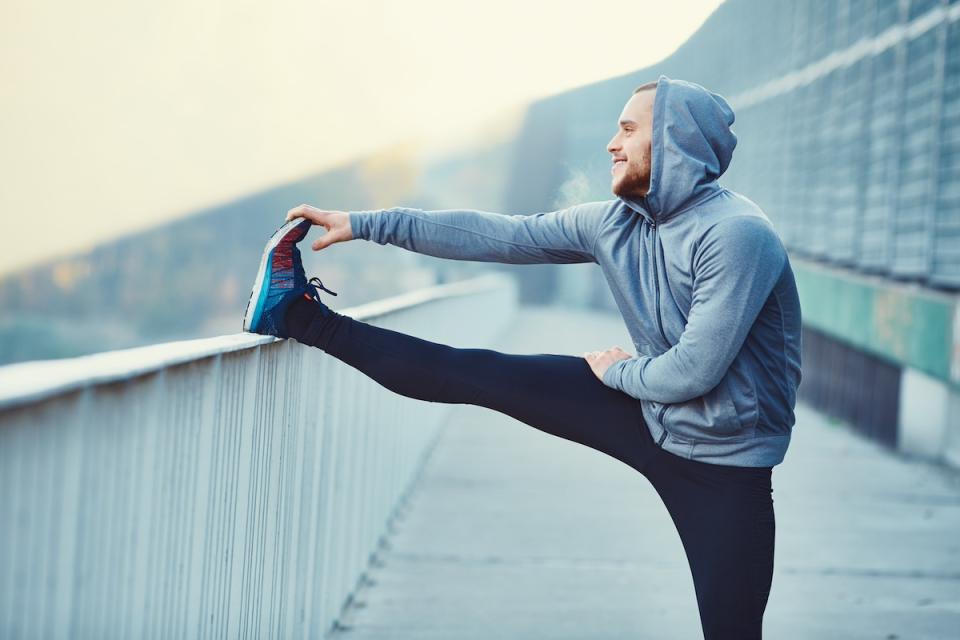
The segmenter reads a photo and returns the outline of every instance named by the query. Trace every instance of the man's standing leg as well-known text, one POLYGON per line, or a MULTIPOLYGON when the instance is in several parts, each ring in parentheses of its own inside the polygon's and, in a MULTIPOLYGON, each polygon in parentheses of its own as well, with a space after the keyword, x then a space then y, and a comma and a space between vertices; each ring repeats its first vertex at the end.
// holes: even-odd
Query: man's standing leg
POLYGON ((705 640, 753 640, 762 638, 762 620, 772 582, 774 559, 775 526, 770 467, 754 468, 709 464, 685 459, 660 449, 648 466, 645 474, 661 497, 677 528, 687 556, 694 583, 705 640))

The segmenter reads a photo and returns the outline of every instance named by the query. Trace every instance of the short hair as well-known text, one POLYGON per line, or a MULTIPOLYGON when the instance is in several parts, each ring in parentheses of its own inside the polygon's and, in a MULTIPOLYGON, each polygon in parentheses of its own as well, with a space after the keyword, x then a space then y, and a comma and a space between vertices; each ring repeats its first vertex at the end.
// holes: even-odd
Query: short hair
POLYGON ((643 84, 634 89, 633 94, 636 94, 642 91, 653 89, 656 89, 658 82, 656 81, 652 81, 643 84))

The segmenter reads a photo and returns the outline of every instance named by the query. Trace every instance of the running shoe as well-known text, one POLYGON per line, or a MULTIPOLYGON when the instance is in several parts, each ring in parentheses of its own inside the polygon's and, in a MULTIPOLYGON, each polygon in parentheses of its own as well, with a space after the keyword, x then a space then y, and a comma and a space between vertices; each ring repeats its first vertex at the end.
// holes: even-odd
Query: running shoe
POLYGON ((272 235, 264 250, 257 275, 248 303, 243 323, 243 331, 287 338, 285 324, 283 320, 286 309, 295 297, 306 293, 308 285, 297 244, 306 236, 312 224, 309 219, 295 218, 282 226, 272 235))

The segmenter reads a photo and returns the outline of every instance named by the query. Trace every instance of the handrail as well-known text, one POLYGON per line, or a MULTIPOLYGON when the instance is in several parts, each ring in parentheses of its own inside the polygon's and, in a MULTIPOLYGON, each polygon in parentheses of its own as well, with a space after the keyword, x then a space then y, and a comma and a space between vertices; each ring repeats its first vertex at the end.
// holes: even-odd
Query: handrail
MULTIPOLYGON (((0 411, 89 386, 134 378, 168 367, 216 355, 249 349, 279 341, 276 337, 248 333, 239 333, 208 338, 183 340, 62 359, 36 361, 0 366, 0 411)), ((490 274, 472 279, 428 287, 337 311, 360 320, 369 321, 409 308, 452 297, 469 295, 503 286, 510 279, 501 274, 490 274)))
MULTIPOLYGON (((418 401, 393 393, 322 350, 287 340, 248 334, 236 334, 0 368, 0 637, 324 637, 350 599, 437 438, 451 404, 418 401)), ((518 299, 514 280, 503 273, 424 289, 341 311, 363 321, 450 344, 490 345, 509 324, 518 299)))

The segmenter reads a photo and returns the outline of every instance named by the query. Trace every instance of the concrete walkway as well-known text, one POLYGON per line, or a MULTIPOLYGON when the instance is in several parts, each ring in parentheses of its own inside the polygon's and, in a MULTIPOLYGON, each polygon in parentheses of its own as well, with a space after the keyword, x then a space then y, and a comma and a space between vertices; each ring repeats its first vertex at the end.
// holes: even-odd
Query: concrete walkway
MULTIPOLYGON (((333 637, 345 639, 693 639, 702 638, 692 581, 682 548, 670 518, 647 480, 627 466, 599 452, 545 434, 494 411, 458 405, 405 508, 392 524, 390 538, 333 637)), ((960 638, 960 475, 897 457, 800 405, 790 450, 773 475, 777 533, 774 582, 765 618, 765 637, 802 640, 960 638)), ((580 353, 616 345, 631 346, 619 316, 524 308, 513 336, 498 347, 515 353, 580 353)))

